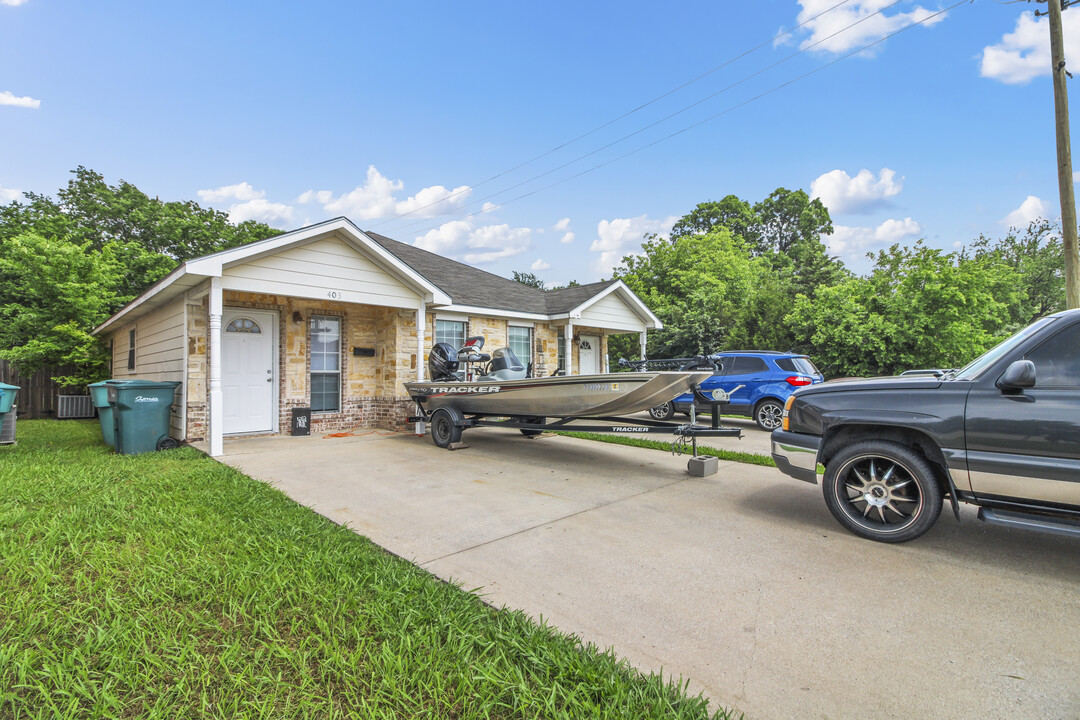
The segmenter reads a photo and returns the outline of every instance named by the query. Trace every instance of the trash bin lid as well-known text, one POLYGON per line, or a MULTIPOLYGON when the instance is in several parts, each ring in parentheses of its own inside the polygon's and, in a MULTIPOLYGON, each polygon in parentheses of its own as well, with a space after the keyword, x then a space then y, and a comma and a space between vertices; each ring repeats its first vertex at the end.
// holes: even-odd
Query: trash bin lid
POLYGON ((126 389, 138 389, 142 388, 147 389, 152 388, 156 389, 169 388, 175 388, 182 384, 178 381, 157 381, 141 380, 113 381, 111 380, 106 382, 113 385, 121 385, 126 389))
POLYGON ((19 390, 22 389, 18 386, 11 385, 3 383, 0 383, 0 390, 19 390))

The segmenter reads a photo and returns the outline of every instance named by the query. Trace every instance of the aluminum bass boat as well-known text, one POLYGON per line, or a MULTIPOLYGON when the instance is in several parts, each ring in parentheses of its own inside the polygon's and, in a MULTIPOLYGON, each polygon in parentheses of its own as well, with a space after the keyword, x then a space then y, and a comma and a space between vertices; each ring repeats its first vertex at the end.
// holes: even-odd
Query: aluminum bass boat
POLYGON ((446 343, 437 343, 429 355, 428 363, 431 380, 404 383, 408 392, 428 416, 443 407, 467 415, 571 418, 620 415, 643 411, 692 390, 711 375, 711 371, 669 372, 638 372, 529 378, 525 369, 510 348, 500 348, 491 355, 479 352, 483 346, 483 337, 470 337, 458 351, 446 343), (481 365, 479 372, 469 372, 468 367, 481 365))

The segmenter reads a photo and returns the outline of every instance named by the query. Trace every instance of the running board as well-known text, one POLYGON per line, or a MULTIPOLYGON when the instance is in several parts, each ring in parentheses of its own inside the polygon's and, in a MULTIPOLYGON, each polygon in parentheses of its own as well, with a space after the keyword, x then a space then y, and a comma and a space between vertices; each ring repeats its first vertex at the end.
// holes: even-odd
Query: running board
POLYGON ((1080 537, 1080 523, 1072 520, 1006 510, 996 510, 982 506, 978 513, 978 519, 991 524, 1009 527, 1026 529, 1041 532, 1076 537, 1080 537))

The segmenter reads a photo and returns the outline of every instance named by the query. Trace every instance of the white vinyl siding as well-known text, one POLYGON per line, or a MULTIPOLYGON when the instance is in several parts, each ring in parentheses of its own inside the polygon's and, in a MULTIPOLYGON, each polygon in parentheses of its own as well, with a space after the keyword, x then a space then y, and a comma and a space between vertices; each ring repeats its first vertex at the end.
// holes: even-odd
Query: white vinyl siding
POLYGON ((172 436, 180 439, 184 438, 184 419, 186 411, 185 362, 186 348, 184 302, 181 298, 140 318, 136 322, 122 326, 112 335, 113 345, 113 376, 118 379, 135 379, 155 381, 176 381, 180 382, 174 401, 170 422, 172 436), (135 330, 135 371, 127 371, 130 330, 135 330))
POLYGON ((421 297, 351 245, 335 236, 281 251, 276 254, 255 258, 236 266, 224 268, 222 284, 225 289, 325 300, 413 309, 419 308, 421 297))
POLYGON ((576 324, 614 330, 641 332, 647 329, 644 319, 638 316, 616 293, 613 292, 583 310, 580 321, 575 321, 576 324))

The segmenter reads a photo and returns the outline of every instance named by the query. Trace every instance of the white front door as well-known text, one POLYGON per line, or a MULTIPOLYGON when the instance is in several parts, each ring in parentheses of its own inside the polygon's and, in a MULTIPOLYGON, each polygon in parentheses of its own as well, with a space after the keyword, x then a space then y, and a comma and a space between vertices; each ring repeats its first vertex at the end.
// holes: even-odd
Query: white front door
POLYGON ((222 350, 223 434, 270 432, 274 430, 277 401, 277 318, 276 313, 243 309, 224 309, 222 320, 222 350))
POLYGON ((600 372, 599 360, 600 342, 599 336, 581 335, 578 342, 579 356, 579 374, 596 374, 600 372))

